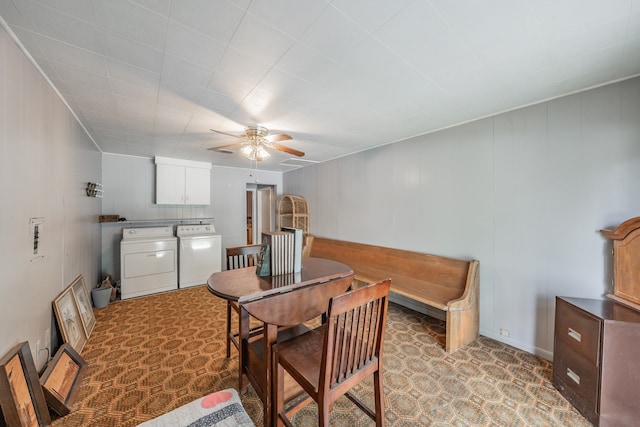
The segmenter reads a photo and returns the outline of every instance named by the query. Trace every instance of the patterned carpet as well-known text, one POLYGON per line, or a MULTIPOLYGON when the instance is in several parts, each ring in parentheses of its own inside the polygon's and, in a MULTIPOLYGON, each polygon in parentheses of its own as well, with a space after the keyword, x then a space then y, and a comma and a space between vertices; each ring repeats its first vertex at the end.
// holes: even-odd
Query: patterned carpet
MULTIPOLYGON (((237 386, 237 357, 225 358, 224 332, 225 328, 225 303, 208 292, 204 285, 141 298, 116 302, 96 311, 97 325, 81 354, 91 367, 80 389, 74 412, 53 422, 53 426, 134 426, 214 391, 237 386)), ((443 352, 445 323, 390 303, 383 364, 387 426, 591 426, 551 385, 551 362, 484 337, 451 355, 443 352)), ((331 422, 332 426, 357 426, 372 425, 372 421, 344 397, 333 406, 331 422)), ((262 404, 250 386, 240 399, 256 425, 262 425, 262 404)), ((292 419, 299 426, 317 425, 316 406, 311 404, 292 419)), ((373 386, 365 381, 356 391, 365 402, 372 404, 373 386)))

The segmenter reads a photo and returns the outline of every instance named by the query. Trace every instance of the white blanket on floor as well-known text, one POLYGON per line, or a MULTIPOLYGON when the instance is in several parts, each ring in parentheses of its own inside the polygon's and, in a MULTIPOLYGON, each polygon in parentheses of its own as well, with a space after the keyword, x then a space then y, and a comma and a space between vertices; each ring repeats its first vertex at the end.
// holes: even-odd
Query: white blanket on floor
POLYGON ((248 427, 254 427, 254 424, 244 409, 237 393, 235 389, 226 389, 211 394, 187 404, 151 420, 142 423, 137 427, 233 427, 237 426, 248 427))

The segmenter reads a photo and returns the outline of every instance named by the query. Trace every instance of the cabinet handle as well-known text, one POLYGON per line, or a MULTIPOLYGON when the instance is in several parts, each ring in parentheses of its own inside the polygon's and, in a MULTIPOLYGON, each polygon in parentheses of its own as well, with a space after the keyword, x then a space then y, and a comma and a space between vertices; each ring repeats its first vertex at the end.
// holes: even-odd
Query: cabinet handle
POLYGON ((569 368, 567 368, 567 376, 573 380, 576 384, 580 385, 580 376, 578 375, 573 371, 569 368))
POLYGON ((571 328, 568 328, 568 335, 574 339, 579 342, 581 342, 581 334, 571 328))

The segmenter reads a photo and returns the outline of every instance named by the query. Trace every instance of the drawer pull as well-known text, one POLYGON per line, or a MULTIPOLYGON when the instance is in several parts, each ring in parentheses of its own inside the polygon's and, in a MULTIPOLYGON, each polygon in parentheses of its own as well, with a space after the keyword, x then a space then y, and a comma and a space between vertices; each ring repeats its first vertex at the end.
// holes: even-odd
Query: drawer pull
POLYGON ((571 328, 568 328, 568 335, 574 339, 579 342, 581 342, 581 334, 571 328))
POLYGON ((580 383, 580 376, 578 375, 573 371, 569 368, 567 368, 567 376, 572 379, 575 383, 579 385, 580 383))

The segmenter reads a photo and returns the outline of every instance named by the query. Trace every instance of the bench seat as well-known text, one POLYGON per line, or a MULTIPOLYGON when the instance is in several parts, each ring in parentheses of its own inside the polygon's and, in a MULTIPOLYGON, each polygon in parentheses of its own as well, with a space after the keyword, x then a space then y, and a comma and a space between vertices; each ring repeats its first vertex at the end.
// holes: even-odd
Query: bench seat
POLYGON ((372 283, 391 277, 391 291, 404 297, 444 312, 446 319, 446 352, 452 352, 475 340, 479 334, 479 261, 473 259, 469 261, 416 252, 359 243, 322 238, 314 236, 310 256, 330 259, 347 264, 353 269, 357 280, 368 283, 372 283))

